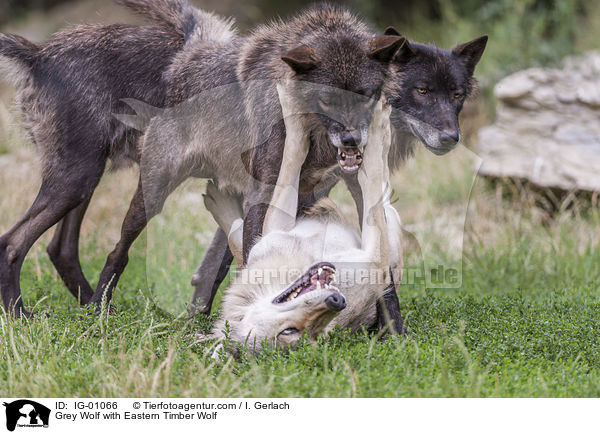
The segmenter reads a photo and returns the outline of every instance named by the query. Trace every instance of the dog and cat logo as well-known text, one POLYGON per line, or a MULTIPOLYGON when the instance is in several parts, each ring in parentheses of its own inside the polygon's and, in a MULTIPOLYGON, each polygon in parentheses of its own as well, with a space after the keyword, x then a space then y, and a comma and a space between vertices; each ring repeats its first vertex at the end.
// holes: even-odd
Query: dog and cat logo
POLYGON ((6 408, 6 426, 9 431, 14 431, 16 427, 23 428, 29 428, 48 427, 51 410, 43 405, 34 401, 22 399, 23 400, 17 400, 10 403, 2 403, 6 408))

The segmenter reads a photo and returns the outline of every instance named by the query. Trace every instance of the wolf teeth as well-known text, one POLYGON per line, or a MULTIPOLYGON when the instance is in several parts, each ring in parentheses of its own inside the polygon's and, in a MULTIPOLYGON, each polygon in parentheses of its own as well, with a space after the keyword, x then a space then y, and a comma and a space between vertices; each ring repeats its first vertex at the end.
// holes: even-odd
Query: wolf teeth
POLYGON ((299 293, 302 289, 302 286, 291 293, 290 294, 287 298, 287 300, 291 300, 296 298, 299 294, 299 293))

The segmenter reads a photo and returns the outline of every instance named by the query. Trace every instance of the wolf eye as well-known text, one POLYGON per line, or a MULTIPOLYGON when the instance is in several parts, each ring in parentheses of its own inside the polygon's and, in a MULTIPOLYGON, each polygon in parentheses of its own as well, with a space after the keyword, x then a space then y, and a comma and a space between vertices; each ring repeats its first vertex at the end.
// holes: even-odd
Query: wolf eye
POLYGON ((293 327, 285 329, 278 334, 280 335, 290 335, 295 334, 299 332, 299 330, 293 327))
POLYGON ((454 94, 454 98, 457 99, 458 99, 462 98, 463 94, 462 93, 458 93, 458 92, 454 94))
POLYGON ((421 95, 425 95, 427 93, 427 89, 423 88, 417 88, 417 92, 421 95))

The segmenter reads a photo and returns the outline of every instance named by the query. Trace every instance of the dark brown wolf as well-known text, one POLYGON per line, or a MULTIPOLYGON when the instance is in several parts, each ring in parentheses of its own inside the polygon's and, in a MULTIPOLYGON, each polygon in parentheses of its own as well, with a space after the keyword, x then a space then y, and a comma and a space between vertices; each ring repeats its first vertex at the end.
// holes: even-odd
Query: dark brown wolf
MULTIPOLYGON (((311 136, 311 146, 300 181, 303 207, 307 207, 329 192, 342 173, 354 177, 360 166, 369 123, 374 104, 385 83, 393 56, 404 43, 402 35, 376 35, 355 15, 344 8, 325 4, 312 7, 288 20, 260 26, 248 36, 215 43, 189 38, 165 75, 169 85, 168 105, 172 107, 152 119, 143 138, 140 183, 122 228, 122 238, 109 256, 92 301, 100 303, 103 297, 110 300, 111 293, 127 263, 128 250, 149 219, 160 212, 166 198, 182 181, 191 176, 215 179, 221 187, 245 197, 247 224, 244 252, 252 247, 252 240, 261 233, 263 216, 278 177, 285 140, 285 128, 276 88, 278 81, 288 79, 298 83, 298 102, 314 103, 317 107, 308 107, 304 119, 306 132, 311 136)), ((139 12, 151 9, 146 15, 170 22, 177 31, 188 34, 179 20, 171 21, 172 14, 162 12, 163 1, 122 0, 139 12)))

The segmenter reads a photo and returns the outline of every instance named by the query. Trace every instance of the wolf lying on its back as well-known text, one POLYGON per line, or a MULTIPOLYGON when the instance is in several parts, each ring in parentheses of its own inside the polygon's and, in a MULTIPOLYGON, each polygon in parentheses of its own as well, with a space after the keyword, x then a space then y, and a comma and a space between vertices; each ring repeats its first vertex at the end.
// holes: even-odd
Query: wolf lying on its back
MULTIPOLYGON (((362 326, 371 327, 376 321, 376 300, 381 297, 389 281, 388 271, 391 267, 396 279, 400 278, 402 269, 401 232, 399 216, 389 202, 389 172, 387 167, 390 142, 389 107, 384 109, 382 100, 377 105, 369 131, 369 143, 365 150, 363 163, 358 175, 358 181, 364 193, 364 218, 362 236, 332 211, 296 220, 298 182, 304 156, 309 153, 309 141, 297 114, 297 109, 287 97, 285 88, 280 87, 287 134, 281 172, 274 195, 265 219, 264 233, 251 250, 246 266, 226 291, 223 299, 221 316, 213 332, 213 337, 222 339, 227 329, 229 339, 242 344, 246 343, 252 351, 259 352, 265 342, 283 347, 294 347, 305 331, 310 340, 338 325, 355 331, 362 326), (293 282, 289 282, 288 271, 298 269, 306 271, 293 282)), ((241 252, 241 211, 235 199, 210 184, 205 199, 206 205, 225 232, 229 234, 229 242, 233 252, 241 252)))

